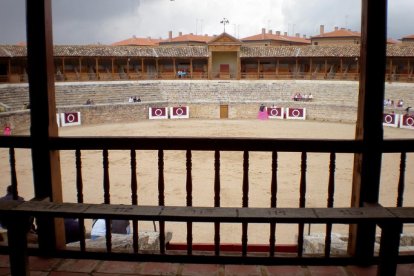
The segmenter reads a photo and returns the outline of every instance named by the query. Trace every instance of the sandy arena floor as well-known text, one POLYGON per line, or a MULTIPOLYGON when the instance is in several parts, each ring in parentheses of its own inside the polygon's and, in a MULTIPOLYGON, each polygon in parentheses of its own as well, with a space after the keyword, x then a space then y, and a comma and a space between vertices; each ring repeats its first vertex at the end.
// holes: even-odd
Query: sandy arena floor
MULTIPOLYGON (((344 139, 353 139, 356 125, 308 121, 264 120, 190 120, 148 120, 129 123, 86 126, 60 128, 60 136, 188 136, 241 137, 344 139)), ((270 207, 271 159, 271 153, 251 152, 249 167, 249 207, 270 207)), ((279 153, 277 205, 281 207, 296 207, 299 203, 300 153, 279 153)), ((221 206, 241 207, 242 202, 242 173, 243 161, 241 152, 221 152, 221 206)), ((193 152, 193 206, 214 206, 214 152, 193 152)), ((308 156, 306 205, 310 207, 325 207, 327 202, 329 154, 310 153, 308 156)), ((185 151, 167 151, 165 155, 165 181, 166 205, 186 205, 186 182, 185 151)), ((157 183, 157 151, 137 151, 138 193, 140 205, 157 205, 158 200, 157 183)), ((130 180, 130 160, 128 151, 109 151, 111 202, 126 204, 131 203, 130 180)), ((98 151, 82 151, 82 164, 85 202, 94 203, 103 202, 103 182, 102 153, 98 151)), ((334 207, 349 206, 351 191, 353 160, 353 154, 338 154, 336 162, 335 195, 334 207)), ((399 173, 399 154, 385 154, 383 158, 380 203, 386 206, 395 206, 399 173)), ((17 174, 20 194, 27 199, 33 196, 32 168, 29 150, 16 149, 17 174)), ((74 152, 62 151, 61 155, 64 201, 76 202, 76 178, 74 152)), ((414 197, 407 196, 414 193, 414 171, 410 169, 414 166, 414 154, 407 154, 406 184, 404 206, 414 206, 414 197)), ((221 227, 221 242, 241 243, 241 225, 226 224, 221 227)), ((0 190, 5 191, 6 186, 10 184, 10 171, 8 150, 0 149, 0 174, 5 177, 0 178, 0 190)), ((269 227, 261 225, 249 225, 249 243, 269 243, 269 227)), ((213 243, 213 224, 194 224, 194 242, 202 242, 213 243)), ((294 243, 298 226, 287 225, 277 225, 277 243, 294 243)), ((173 242, 184 242, 186 238, 186 225, 182 223, 166 223, 166 229, 173 232, 173 242)), ((414 131, 404 129, 384 128, 384 139, 407 138, 414 139, 414 131)), ((152 230, 152 223, 140 223, 141 230, 152 230)), ((321 232, 325 227, 311 226, 311 232, 321 232)), ((334 231, 345 232, 347 227, 335 226, 334 231)), ((414 230, 408 225, 405 230, 414 230)))

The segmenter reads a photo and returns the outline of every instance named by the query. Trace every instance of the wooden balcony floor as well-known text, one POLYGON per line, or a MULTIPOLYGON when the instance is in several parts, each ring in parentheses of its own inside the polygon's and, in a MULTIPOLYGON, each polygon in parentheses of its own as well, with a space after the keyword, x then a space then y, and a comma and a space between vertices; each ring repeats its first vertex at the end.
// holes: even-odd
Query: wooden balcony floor
MULTIPOLYGON (((201 275, 205 276, 210 275, 224 276, 231 275, 267 276, 276 275, 287 276, 291 275, 300 276, 329 276, 333 275, 344 276, 367 276, 376 275, 377 270, 376 266, 364 267, 357 267, 353 266, 341 267, 335 266, 331 267, 311 266, 266 266, 244 265, 191 264, 159 263, 144 262, 140 263, 112 261, 62 259, 50 258, 29 257, 31 276, 84 276, 88 275, 101 276, 128 275, 180 275, 184 276, 197 275, 201 275)), ((398 265, 397 276, 414 275, 414 264, 406 264, 402 265, 398 265)), ((0 275, 10 275, 8 255, 0 255, 0 275)))

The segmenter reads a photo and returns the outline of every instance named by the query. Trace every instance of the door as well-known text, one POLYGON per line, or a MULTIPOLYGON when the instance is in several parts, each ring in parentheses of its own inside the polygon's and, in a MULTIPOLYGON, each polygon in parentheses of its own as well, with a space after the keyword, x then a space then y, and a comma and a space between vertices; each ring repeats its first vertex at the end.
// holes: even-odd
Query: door
POLYGON ((228 117, 228 105, 220 105, 220 119, 227 119, 228 117))

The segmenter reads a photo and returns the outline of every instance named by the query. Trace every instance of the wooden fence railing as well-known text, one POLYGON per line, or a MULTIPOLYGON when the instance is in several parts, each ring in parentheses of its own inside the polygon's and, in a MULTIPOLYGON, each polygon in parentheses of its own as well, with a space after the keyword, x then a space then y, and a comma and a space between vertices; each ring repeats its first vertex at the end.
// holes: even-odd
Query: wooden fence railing
MULTIPOLYGON (((414 223, 414 208, 403 207, 406 153, 414 151, 414 140, 385 140, 377 146, 377 150, 383 153, 401 153, 397 205, 398 209, 378 207, 372 208, 332 208, 336 153, 360 153, 365 151, 365 146, 361 141, 351 140, 276 139, 262 138, 136 137, 51 137, 46 147, 50 150, 75 151, 78 198, 78 203, 49 203, 45 202, 1 203, 0 214, 15 218, 32 216, 43 218, 75 217, 80 219, 82 226, 84 218, 125 219, 133 220, 133 227, 139 221, 158 221, 160 226, 160 252, 148 254, 137 251, 139 246, 134 246, 134 253, 111 253, 110 231, 107 235, 107 253, 89 252, 82 241, 79 252, 71 250, 58 250, 53 256, 123 260, 162 261, 214 263, 232 263, 333 265, 342 264, 379 264, 383 275, 391 275, 397 263, 414 261, 414 255, 398 256, 399 236, 403 223, 414 223), (81 154, 83 150, 102 150, 104 168, 104 176, 109 174, 108 150, 126 150, 131 152, 131 188, 136 190, 135 150, 158 150, 158 206, 115 205, 110 205, 109 182, 109 177, 104 178, 104 204, 98 205, 84 204, 82 198, 81 154), (365 259, 348 256, 332 257, 330 251, 332 224, 369 224, 379 226, 382 230, 380 255, 365 259), (278 152, 301 152, 300 192, 299 208, 280 208, 276 207, 278 152), (224 208, 220 206, 220 152, 235 151, 243 152, 243 195, 241 208, 224 208), (272 152, 271 204, 268 208, 250 208, 248 203, 249 187, 249 152, 272 152), (306 197, 306 174, 307 154, 313 152, 330 153, 328 203, 326 208, 307 208, 305 203, 306 197), (164 152, 170 150, 186 150, 186 207, 164 206, 164 152), (214 207, 204 208, 192 206, 192 151, 214 151, 214 207), (303 254, 304 223, 326 224, 325 253, 321 256, 307 256, 303 254), (278 223, 298 225, 297 253, 292 256, 282 257, 275 251, 275 230, 278 223), (242 224, 241 252, 239 256, 228 256, 220 251, 220 224, 226 222, 242 224), (251 256, 248 252, 248 223, 264 223, 269 225, 270 229, 268 256, 251 256), (191 225, 195 222, 214 223, 214 255, 195 254, 192 242, 193 229, 191 225), (166 221, 178 221, 187 223, 187 254, 168 251, 165 246, 165 229, 164 225, 166 221)), ((9 155, 12 184, 17 197, 17 181, 14 148, 32 148, 31 138, 26 136, 1 136, 0 141, 0 148, 9 148, 9 155)), ((15 229, 17 234, 10 234, 9 252, 13 258, 21 259, 20 255, 12 253, 10 249, 18 247, 24 254, 26 245, 20 241, 23 234, 17 230, 19 220, 15 220, 17 224, 8 229, 15 229)), ((30 254, 41 254, 35 249, 30 249, 30 254)), ((139 242, 136 236, 133 243, 139 242)), ((12 265, 18 267, 13 260, 12 265)), ((136 198, 136 193, 131 195, 136 198)))

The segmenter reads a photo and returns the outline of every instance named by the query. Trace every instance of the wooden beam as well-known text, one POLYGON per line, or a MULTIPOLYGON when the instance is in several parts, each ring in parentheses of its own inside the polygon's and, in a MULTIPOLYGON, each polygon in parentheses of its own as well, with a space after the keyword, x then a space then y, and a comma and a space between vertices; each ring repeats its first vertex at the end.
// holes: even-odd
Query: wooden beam
MULTIPOLYGON (((53 49, 52 28, 52 13, 51 0, 43 0, 41 1, 26 1, 27 50, 28 64, 29 89, 31 110, 31 123, 32 159, 34 183, 35 196, 39 198, 49 197, 54 202, 62 202, 62 192, 59 150, 51 150, 49 147, 49 138, 58 136, 58 131, 56 119, 56 111, 54 77, 53 49)), ((38 221, 39 239, 39 246, 43 253, 47 254, 51 254, 56 247, 64 246, 64 240, 63 221, 57 222, 50 219, 38 221)))
MULTIPOLYGON (((360 57, 360 68, 358 108, 355 139, 362 142, 364 151, 354 155, 354 166, 351 205, 353 207, 363 207, 365 202, 373 204, 378 203, 380 181, 382 153, 379 150, 379 146, 383 141, 383 128, 382 123, 383 109, 385 72, 386 64, 386 46, 387 0, 362 0, 361 40, 360 57)), ((365 259, 372 257, 374 252, 375 230, 375 225, 368 225, 358 227, 354 226, 350 227, 350 240, 349 253, 365 259)))

